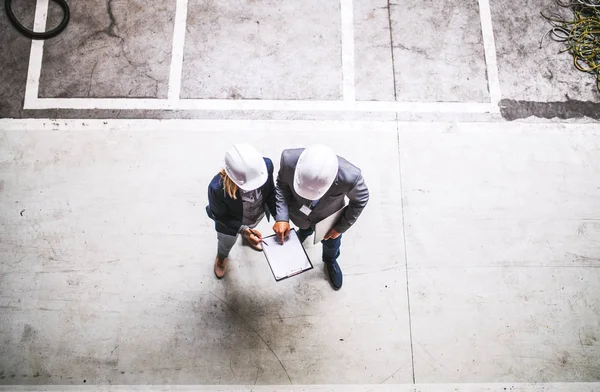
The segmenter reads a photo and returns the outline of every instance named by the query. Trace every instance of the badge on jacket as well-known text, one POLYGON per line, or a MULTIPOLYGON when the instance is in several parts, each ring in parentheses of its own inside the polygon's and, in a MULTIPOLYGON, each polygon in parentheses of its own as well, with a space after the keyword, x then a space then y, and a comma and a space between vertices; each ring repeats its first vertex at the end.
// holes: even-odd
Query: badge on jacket
POLYGON ((300 213, 301 212, 307 216, 311 214, 310 213, 313 211, 307 206, 303 205, 300 209, 300 213))

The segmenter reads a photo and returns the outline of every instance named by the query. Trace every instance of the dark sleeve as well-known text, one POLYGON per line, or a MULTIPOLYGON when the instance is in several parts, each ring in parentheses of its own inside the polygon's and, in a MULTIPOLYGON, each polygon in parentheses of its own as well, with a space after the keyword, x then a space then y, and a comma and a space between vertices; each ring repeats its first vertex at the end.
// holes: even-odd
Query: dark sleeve
POLYGON ((209 208, 215 220, 215 229, 219 232, 230 235, 236 235, 238 232, 242 224, 241 220, 236 218, 230 211, 224 199, 225 197, 222 187, 215 187, 211 184, 208 189, 208 194, 209 208))
POLYGON ((369 197, 369 191, 361 174, 359 174, 356 179, 351 190, 348 192, 347 196, 349 199, 349 204, 347 209, 346 209, 342 218, 334 229, 340 233, 344 233, 354 224, 367 204, 369 197))
POLYGON ((266 197, 266 203, 269 210, 274 217, 276 213, 276 193, 274 181, 273 176, 274 169, 273 164, 271 160, 265 157, 265 161, 267 165, 269 177, 268 179, 269 183, 269 193, 266 197))

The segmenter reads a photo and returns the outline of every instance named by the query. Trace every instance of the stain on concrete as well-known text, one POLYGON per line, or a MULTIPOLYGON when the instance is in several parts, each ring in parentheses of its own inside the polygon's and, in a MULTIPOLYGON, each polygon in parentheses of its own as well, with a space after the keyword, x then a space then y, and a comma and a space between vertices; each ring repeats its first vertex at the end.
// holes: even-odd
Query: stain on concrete
POLYGON ((29 342, 33 340, 37 334, 35 330, 31 325, 27 324, 25 324, 22 335, 21 342, 26 343, 24 342, 29 342))
POLYGON ((114 367, 118 366, 118 359, 108 359, 89 357, 85 357, 80 359, 82 363, 89 364, 105 365, 110 367, 114 367))
POLYGON ((229 98, 234 99, 243 99, 244 97, 240 94, 238 90, 234 88, 231 88, 229 94, 229 98))
POLYGON ((570 355, 569 353, 565 351, 559 358, 559 361, 562 366, 566 366, 569 362, 570 355))
POLYGON ((4 191, 5 183, 5 181, 4 180, 0 180, 0 193, 4 191))
POLYGON ((79 277, 67 279, 67 284, 70 286, 79 286, 81 283, 82 278, 81 276, 77 276, 79 277))
POLYGON ((589 332, 585 332, 581 337, 581 344, 584 346, 593 346, 595 345, 597 341, 597 338, 593 333, 589 332))
POLYGON ((511 121, 530 117, 534 117, 550 119, 554 118, 565 119, 582 118, 587 117, 591 119, 600 120, 600 103, 588 101, 582 101, 570 99, 566 101, 544 102, 526 101, 507 99, 500 100, 500 110, 504 119, 511 121))

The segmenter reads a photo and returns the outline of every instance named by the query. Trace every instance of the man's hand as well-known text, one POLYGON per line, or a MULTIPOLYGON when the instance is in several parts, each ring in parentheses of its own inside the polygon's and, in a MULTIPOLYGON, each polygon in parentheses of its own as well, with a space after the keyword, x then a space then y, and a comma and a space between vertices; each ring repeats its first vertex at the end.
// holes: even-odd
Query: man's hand
POLYGON ((323 240, 336 239, 342 234, 336 231, 336 230, 332 228, 327 234, 323 240))
POLYGON ((289 222, 283 221, 279 221, 274 224, 273 229, 277 236, 280 240, 283 246, 285 238, 289 235, 290 231, 290 226, 289 222))
POLYGON ((248 228, 244 231, 243 236, 255 246, 259 245, 262 240, 262 234, 256 229, 252 229, 248 228))

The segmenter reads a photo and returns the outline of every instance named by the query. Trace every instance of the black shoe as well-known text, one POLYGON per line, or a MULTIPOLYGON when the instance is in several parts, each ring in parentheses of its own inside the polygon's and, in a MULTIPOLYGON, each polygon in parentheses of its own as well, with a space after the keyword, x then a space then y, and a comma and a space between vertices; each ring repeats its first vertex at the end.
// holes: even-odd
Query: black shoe
POLYGON ((342 272, 337 262, 330 263, 326 262, 325 264, 326 266, 330 282, 334 290, 339 290, 342 286, 343 281, 343 277, 342 272))

